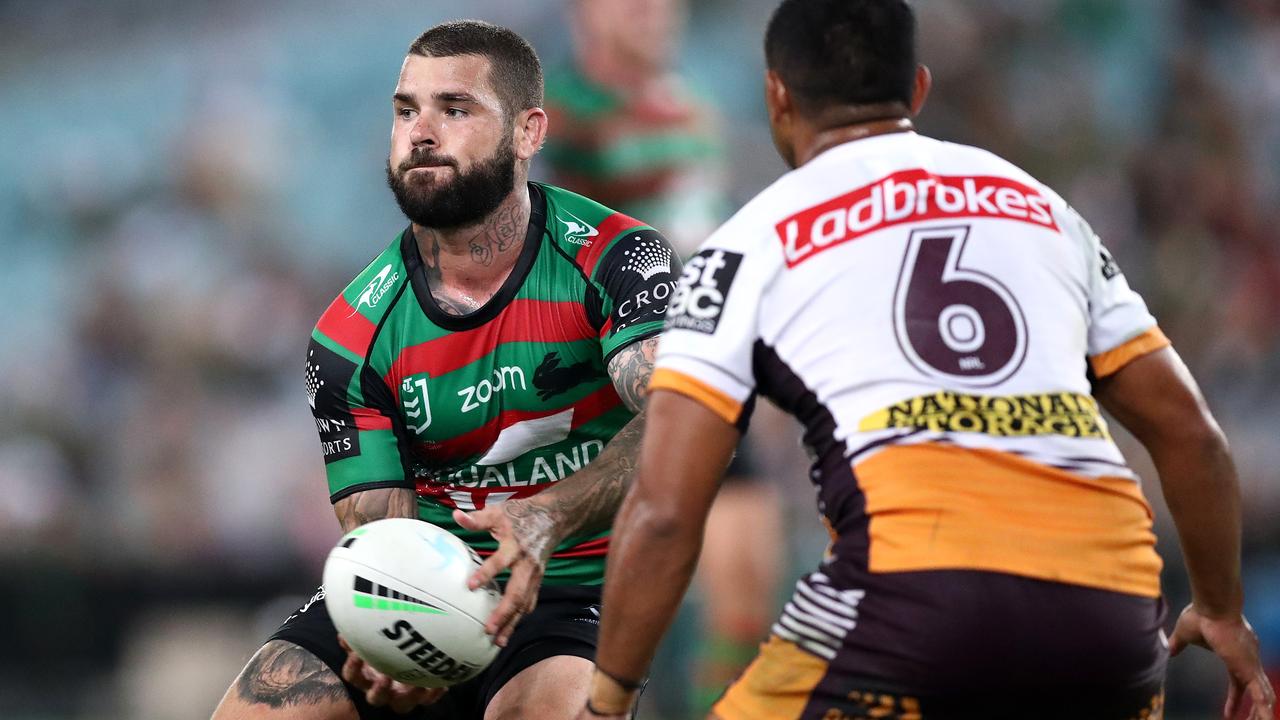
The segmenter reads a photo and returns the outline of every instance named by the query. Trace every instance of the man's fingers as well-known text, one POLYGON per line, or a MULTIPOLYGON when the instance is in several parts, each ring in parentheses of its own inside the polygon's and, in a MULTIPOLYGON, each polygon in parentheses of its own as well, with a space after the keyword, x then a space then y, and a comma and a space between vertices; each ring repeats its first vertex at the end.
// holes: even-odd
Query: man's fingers
POLYGON ((1229 678, 1227 698, 1224 706, 1223 715, 1224 720, 1231 720, 1235 717, 1239 702, 1240 694, 1240 683, 1232 674, 1229 678))
POLYGON ((487 558, 468 580, 468 588, 472 590, 487 584, 502 572, 509 568, 519 556, 520 552, 518 547, 513 543, 502 542, 496 551, 487 558))
POLYGON ((381 675, 371 683, 373 684, 365 692, 367 702, 374 707, 379 707, 385 705, 390 698, 391 679, 387 676, 381 675))
POLYGON ((541 576, 534 566, 526 563, 515 568, 507 585, 502 599, 486 625, 486 630, 494 634, 495 642, 499 647, 505 647, 521 618, 531 612, 535 608, 537 600, 536 592, 541 576))
POLYGON ((483 510, 476 511, 469 513, 454 509, 452 516, 454 521, 467 530, 474 531, 487 531, 492 529, 495 523, 488 513, 483 510))
POLYGON ((1247 689, 1253 705, 1251 716, 1251 720, 1270 720, 1274 718, 1275 708, 1275 696, 1274 691, 1265 673, 1259 671, 1252 682, 1250 682, 1247 689))
POLYGON ((429 689, 412 686, 394 680, 391 685, 388 706, 392 711, 398 714, 408 713, 427 700, 429 689))

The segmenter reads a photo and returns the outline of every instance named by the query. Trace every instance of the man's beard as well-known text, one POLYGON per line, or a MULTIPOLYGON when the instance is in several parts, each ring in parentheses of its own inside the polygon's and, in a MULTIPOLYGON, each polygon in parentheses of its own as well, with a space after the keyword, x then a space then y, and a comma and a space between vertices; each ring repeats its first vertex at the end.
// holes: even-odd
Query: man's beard
POLYGON ((494 154, 465 173, 458 170, 457 161, 450 157, 436 154, 426 147, 415 148, 410 157, 393 170, 388 159, 386 170, 387 181, 401 210, 410 221, 423 227, 449 229, 475 224, 495 210, 513 189, 515 176, 514 142, 509 140, 497 149, 494 154), (454 178, 448 181, 407 178, 407 174, 412 168, 445 163, 453 168, 454 178))

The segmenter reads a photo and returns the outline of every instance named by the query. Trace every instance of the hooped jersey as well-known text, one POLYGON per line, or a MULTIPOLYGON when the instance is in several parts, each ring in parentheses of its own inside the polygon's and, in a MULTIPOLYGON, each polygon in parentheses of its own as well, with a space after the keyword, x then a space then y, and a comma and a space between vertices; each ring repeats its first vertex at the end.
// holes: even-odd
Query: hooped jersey
MULTIPOLYGON (((432 298, 413 229, 406 229, 330 304, 313 331, 306 366, 306 385, 324 452, 331 502, 368 489, 403 487, 416 489, 419 518, 448 529, 485 555, 497 546, 488 534, 465 531, 451 520, 452 509, 473 510, 501 500, 530 497, 590 463, 633 415, 615 391, 607 371, 608 360, 625 346, 660 332, 680 263, 662 236, 639 221, 557 187, 530 182, 531 217, 521 253, 507 281, 485 306, 466 316, 447 315, 432 298)), ((548 562, 546 583, 602 583, 608 531, 564 540, 548 562)))
POLYGON ((1160 561, 1155 552, 1150 508, 1112 438, 1091 391, 1090 373, 1100 378, 1169 343, 1090 227, 1057 194, 1008 162, 979 149, 898 132, 832 147, 765 190, 715 233, 685 268, 672 303, 651 388, 671 389, 697 399, 730 422, 739 423, 753 393, 760 392, 799 418, 816 457, 811 476, 819 486, 820 509, 834 534, 826 572, 882 573, 946 569, 993 571, 1150 597, 1159 596, 1160 561))

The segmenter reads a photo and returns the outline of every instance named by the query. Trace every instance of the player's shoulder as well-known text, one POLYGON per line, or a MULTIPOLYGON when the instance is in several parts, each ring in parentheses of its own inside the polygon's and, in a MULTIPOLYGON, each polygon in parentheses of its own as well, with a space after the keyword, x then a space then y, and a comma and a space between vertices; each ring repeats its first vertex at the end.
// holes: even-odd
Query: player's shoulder
POLYGON ((537 183, 546 198, 546 231, 551 241, 590 276, 594 275, 602 260, 641 246, 659 246, 669 251, 669 245, 659 232, 641 220, 617 211, 589 198, 554 185, 537 183))
POLYGON ((325 338, 355 355, 363 356, 367 354, 376 329, 395 303, 396 298, 409 281, 402 246, 411 237, 407 229, 401 233, 359 273, 346 286, 328 306, 317 323, 312 335, 325 338))

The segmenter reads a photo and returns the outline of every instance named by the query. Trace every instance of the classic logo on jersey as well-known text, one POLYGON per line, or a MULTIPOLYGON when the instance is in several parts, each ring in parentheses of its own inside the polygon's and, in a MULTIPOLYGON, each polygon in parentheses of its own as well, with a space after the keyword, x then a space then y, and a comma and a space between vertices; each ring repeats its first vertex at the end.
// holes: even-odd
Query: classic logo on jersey
POLYGON ((823 251, 893 225, 930 220, 972 217, 1016 220, 1055 231, 1059 229, 1050 210, 1050 202, 1039 191, 1009 178, 990 176, 940 176, 921 169, 901 171, 790 216, 775 225, 789 269, 823 251))
POLYGON ((646 281, 650 280, 654 275, 672 270, 671 262, 672 252, 659 238, 652 236, 644 237, 637 235, 633 237, 634 244, 623 252, 626 259, 623 270, 636 272, 646 281))
POLYGON ((743 257, 740 253, 717 249, 704 249, 686 263, 678 285, 670 301, 668 327, 691 330, 709 334, 714 333, 718 325, 726 299, 743 257))
POLYGON ((564 236, 565 240, 588 248, 592 243, 591 238, 598 235, 598 229, 566 210, 561 209, 562 213, 571 219, 567 220, 557 216, 557 220, 566 226, 564 236))
POLYGON ((471 386, 458 391, 457 396, 462 397, 461 412, 466 413, 476 409, 487 403, 504 390, 517 388, 522 390, 527 389, 525 375, 523 369, 517 366, 502 366, 494 370, 492 379, 486 378, 471 386))
POLYGON ((859 422, 859 432, 897 428, 923 429, 935 432, 969 432, 1001 437, 1021 437, 1055 435, 1077 438, 1111 439, 1094 399, 1085 395, 1065 392, 1009 396, 987 396, 941 391, 936 393, 907 399, 866 416, 859 422))
POLYGON ((353 315, 364 305, 371 309, 375 308, 388 291, 393 288, 399 276, 398 272, 392 273, 392 264, 386 264, 367 285, 358 297, 351 314, 353 315))
POLYGON ((356 369, 355 364, 332 351, 313 338, 309 346, 304 379, 306 391, 320 438, 325 461, 329 463, 359 454, 359 433, 347 402, 348 387, 356 369))
POLYGON ((588 359, 569 365, 561 365, 561 358, 556 350, 547 353, 534 372, 533 383, 538 390, 538 397, 544 401, 563 393, 585 382, 602 378, 604 374, 588 359))
POLYGON ((415 377, 411 376, 405 378, 401 384, 400 400, 407 428, 416 434, 420 435, 428 429, 432 421, 432 416, 428 390, 427 376, 415 377))

